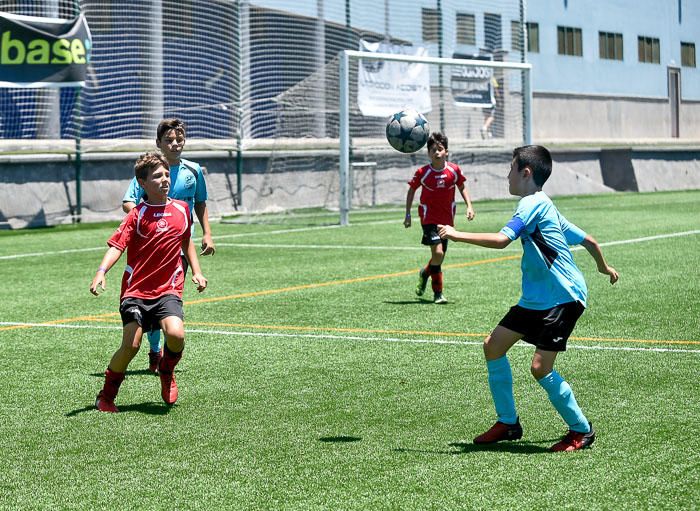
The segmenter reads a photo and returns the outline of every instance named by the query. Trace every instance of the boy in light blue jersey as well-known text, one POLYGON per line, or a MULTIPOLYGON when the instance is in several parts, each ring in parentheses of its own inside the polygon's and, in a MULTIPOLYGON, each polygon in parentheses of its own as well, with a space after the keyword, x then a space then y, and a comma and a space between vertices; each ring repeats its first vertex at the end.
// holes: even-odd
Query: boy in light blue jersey
MULTIPOLYGON (((200 255, 212 255, 216 252, 211 234, 206 201, 208 197, 206 184, 201 166, 197 163, 180 158, 186 139, 185 125, 180 119, 164 119, 158 124, 156 144, 170 164, 170 174, 171 184, 168 197, 187 202, 190 210, 195 212, 203 231, 200 255)), ((123 198, 123 209, 126 214, 142 200, 148 201, 144 191, 135 178, 131 182, 123 198)), ((150 346, 149 357, 149 371, 156 373, 161 356, 160 335, 160 329, 148 332, 148 338, 150 346)), ((182 259, 185 274, 188 266, 184 255, 182 259)), ((194 235, 194 223, 192 223, 192 235, 194 235)))
POLYGON ((546 194, 541 189, 551 173, 552 161, 549 151, 540 145, 515 148, 508 177, 510 194, 522 197, 513 217, 499 233, 462 233, 449 226, 438 226, 441 238, 492 248, 503 249, 519 237, 523 246, 522 269, 522 296, 517 305, 513 306, 485 341, 483 346, 487 364, 489 385, 499 420, 487 431, 473 440, 477 444, 487 444, 505 440, 516 440, 522 437, 522 428, 515 408, 512 373, 506 353, 520 338, 536 347, 531 366, 531 373, 547 393, 550 401, 570 428, 562 440, 551 447, 551 451, 572 451, 590 446, 595 439, 594 430, 577 403, 571 387, 553 367, 558 353, 566 350, 566 343, 578 319, 586 307, 587 289, 583 275, 574 263, 569 245, 582 244, 596 262, 599 272, 609 276, 611 285, 618 281, 617 270, 608 265, 596 240, 563 217, 546 194))

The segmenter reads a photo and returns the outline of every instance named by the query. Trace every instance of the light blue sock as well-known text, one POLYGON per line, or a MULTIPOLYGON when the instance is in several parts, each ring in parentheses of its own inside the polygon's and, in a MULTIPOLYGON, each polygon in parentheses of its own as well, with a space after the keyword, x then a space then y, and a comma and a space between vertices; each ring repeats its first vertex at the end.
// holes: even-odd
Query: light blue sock
POLYGON ((506 355, 494 360, 487 360, 488 380, 497 415, 500 422, 507 424, 515 424, 517 421, 517 416, 513 393, 513 381, 511 368, 506 355))
POLYGON ((151 331, 147 333, 148 340, 150 345, 150 350, 154 352, 159 352, 161 348, 160 347, 160 341, 161 337, 160 333, 160 329, 156 329, 151 331))
POLYGON ((552 404, 565 421, 571 430, 582 433, 588 433, 590 429, 589 423, 578 404, 571 388, 558 372, 553 371, 537 382, 545 389, 552 404))

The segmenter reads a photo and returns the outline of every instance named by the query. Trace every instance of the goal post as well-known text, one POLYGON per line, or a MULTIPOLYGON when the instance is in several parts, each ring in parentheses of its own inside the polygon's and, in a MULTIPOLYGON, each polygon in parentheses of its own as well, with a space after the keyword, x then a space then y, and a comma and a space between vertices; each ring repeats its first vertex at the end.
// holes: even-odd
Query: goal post
MULTIPOLYGON (((339 197, 340 225, 348 225, 353 202, 353 175, 351 158, 357 157, 389 161, 384 167, 403 167, 404 183, 411 176, 405 176, 406 167, 416 168, 416 156, 398 153, 389 146, 384 137, 384 125, 390 113, 380 114, 381 109, 369 112, 358 103, 358 92, 361 87, 358 77, 358 69, 365 61, 377 63, 369 68, 377 69, 391 62, 403 64, 402 70, 412 66, 424 65, 428 84, 423 103, 428 104, 429 112, 424 112, 430 123, 432 131, 444 131, 449 138, 451 156, 465 149, 472 151, 482 149, 487 150, 531 143, 532 98, 531 79, 531 64, 478 59, 446 58, 343 50, 339 60, 339 197)), ((391 83, 382 86, 401 101, 401 90, 391 91, 391 83)), ((404 90, 413 89, 409 84, 404 84, 404 90)), ((394 178, 394 186, 402 180, 394 178)), ((403 107, 414 107, 411 103, 403 107)))

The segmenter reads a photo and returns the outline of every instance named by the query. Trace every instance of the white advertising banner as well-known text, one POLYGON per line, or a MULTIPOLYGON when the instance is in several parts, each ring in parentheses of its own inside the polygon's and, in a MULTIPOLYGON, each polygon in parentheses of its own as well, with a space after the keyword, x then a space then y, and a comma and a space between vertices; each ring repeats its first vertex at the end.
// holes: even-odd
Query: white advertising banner
MULTIPOLYGON (((358 65, 358 105, 361 112, 364 116, 377 117, 386 117, 406 108, 412 108, 421 113, 428 113, 431 109, 429 66, 425 64, 360 59, 358 65)), ((427 55, 427 50, 423 47, 405 46, 395 45, 385 42, 372 43, 360 40, 360 51, 417 56, 422 57, 427 55)))

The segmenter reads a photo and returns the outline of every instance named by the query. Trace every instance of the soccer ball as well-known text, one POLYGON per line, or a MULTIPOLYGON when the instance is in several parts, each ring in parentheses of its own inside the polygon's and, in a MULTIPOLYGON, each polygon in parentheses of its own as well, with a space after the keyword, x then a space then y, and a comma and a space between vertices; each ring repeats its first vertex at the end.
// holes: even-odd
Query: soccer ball
POLYGON ((403 153, 414 153, 423 147, 428 139, 430 131, 430 126, 426 118, 414 109, 406 109, 392 115, 389 119, 386 126, 386 136, 389 143, 393 148, 403 153))

